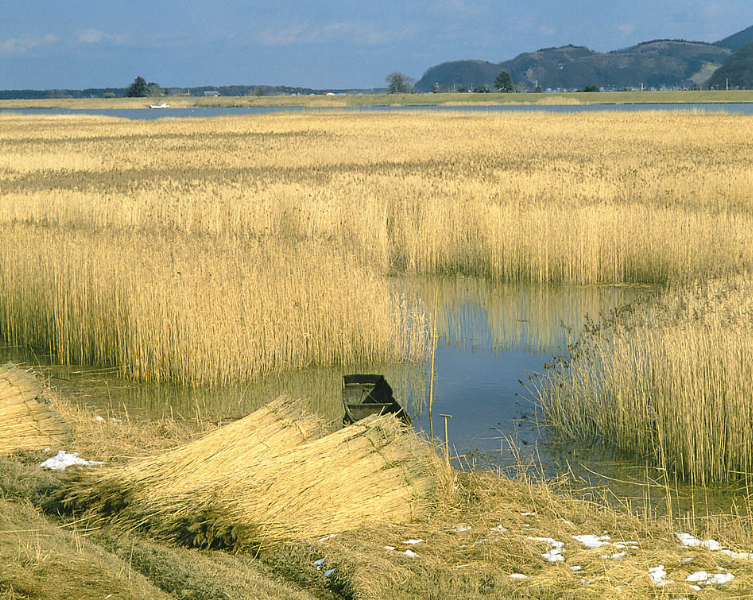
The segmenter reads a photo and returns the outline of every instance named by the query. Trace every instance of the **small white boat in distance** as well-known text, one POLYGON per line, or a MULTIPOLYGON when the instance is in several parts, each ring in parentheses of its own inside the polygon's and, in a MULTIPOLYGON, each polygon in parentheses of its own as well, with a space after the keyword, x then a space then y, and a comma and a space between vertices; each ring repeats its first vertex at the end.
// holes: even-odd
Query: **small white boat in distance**
POLYGON ((155 105, 149 105, 149 108, 152 109, 165 109, 169 107, 169 104, 165 103, 161 103, 163 104, 155 105))

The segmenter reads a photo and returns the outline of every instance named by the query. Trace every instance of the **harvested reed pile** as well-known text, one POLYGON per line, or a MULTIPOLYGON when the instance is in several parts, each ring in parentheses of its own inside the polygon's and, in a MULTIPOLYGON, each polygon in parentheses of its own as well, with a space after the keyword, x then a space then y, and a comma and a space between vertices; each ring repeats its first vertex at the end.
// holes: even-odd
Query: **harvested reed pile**
POLYGON ((65 432, 65 424, 51 408, 49 401, 44 395, 44 389, 41 383, 30 373, 10 364, 0 365, 0 453, 7 453, 21 449, 41 449, 60 442, 65 432))
POLYGON ((177 450, 149 459, 143 459, 92 477, 70 482, 67 504, 89 510, 95 521, 111 520, 122 527, 146 530, 156 537, 200 547, 244 550, 270 540, 292 537, 310 539, 355 528, 367 522, 406 522, 421 512, 436 481, 436 458, 428 445, 389 415, 371 418, 311 442, 307 440, 322 430, 319 420, 303 413, 299 404, 288 399, 281 399, 237 422, 177 450))

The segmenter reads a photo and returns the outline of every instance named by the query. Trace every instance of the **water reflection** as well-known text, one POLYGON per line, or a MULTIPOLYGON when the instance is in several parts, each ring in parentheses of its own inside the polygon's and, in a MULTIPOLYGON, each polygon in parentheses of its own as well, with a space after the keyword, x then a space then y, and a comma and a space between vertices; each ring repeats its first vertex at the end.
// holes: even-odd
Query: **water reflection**
MULTIPOLYGON (((657 469, 604 449, 561 442, 536 425, 537 413, 522 383, 576 336, 587 318, 654 292, 655 288, 636 286, 539 286, 502 284, 460 276, 452 278, 395 280, 394 285, 404 293, 418 296, 431 313, 436 292, 438 340, 435 367, 434 431, 441 437, 444 428, 439 413, 451 414, 448 439, 457 463, 465 467, 492 467, 512 474, 521 469, 537 476, 553 477, 568 473, 571 488, 582 494, 630 501, 632 509, 653 513, 666 511, 666 483, 657 469)), ((339 428, 342 419, 341 384, 343 373, 363 372, 384 374, 398 399, 409 407, 416 428, 428 432, 430 427, 427 406, 430 363, 371 364, 301 370, 234 387, 209 390, 138 384, 118 378, 112 371, 83 367, 58 366, 50 356, 0 345, 0 363, 12 361, 34 367, 50 384, 73 400, 103 415, 114 413, 152 419, 166 415, 189 419, 224 419, 241 417, 283 393, 306 399, 312 409, 339 428)), ((727 511, 740 489, 694 489, 669 481, 675 516, 691 510, 727 511)))
MULTIPOLYGON (((416 296, 431 312, 436 294, 438 343, 435 365, 436 374, 434 407, 435 431, 441 431, 438 413, 451 413, 450 444, 458 454, 500 456, 500 447, 511 442, 525 449, 536 447, 542 433, 534 425, 536 417, 532 403, 519 393, 530 372, 541 370, 543 363, 562 350, 587 319, 635 298, 646 289, 634 286, 543 286, 500 284, 481 279, 458 276, 450 278, 416 278, 396 279, 393 285, 403 293, 416 296)), ((430 428, 427 406, 430 363, 370 364, 308 369, 286 373, 234 387, 196 389, 163 385, 145 385, 124 380, 107 370, 55 365, 52 357, 12 348, 0 349, 0 362, 15 361, 34 366, 54 387, 81 404, 99 411, 124 411, 150 419, 168 415, 190 419, 200 418, 221 419, 241 417, 283 393, 308 400, 310 408, 337 426, 342 417, 341 386, 342 374, 359 372, 384 374, 395 392, 395 397, 409 408, 417 428, 428 432, 430 428)), ((508 453, 501 453, 501 461, 508 462, 508 453)))

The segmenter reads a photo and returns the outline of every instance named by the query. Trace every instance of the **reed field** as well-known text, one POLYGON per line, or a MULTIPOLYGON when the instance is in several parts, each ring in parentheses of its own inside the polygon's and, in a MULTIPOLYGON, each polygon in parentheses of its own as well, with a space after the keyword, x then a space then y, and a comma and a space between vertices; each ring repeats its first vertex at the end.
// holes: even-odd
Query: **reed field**
MULTIPOLYGON (((13 343, 49 349, 61 363, 108 366, 133 379, 196 385, 229 385, 312 366, 338 366, 422 360, 427 354, 431 295, 406 282, 418 275, 463 275, 500 283, 542 285, 665 284, 692 276, 725 288, 745 285, 753 262, 752 119, 742 116, 698 112, 584 113, 577 114, 425 112, 355 113, 331 111, 197 119, 140 121, 80 115, 0 115, 0 336, 13 343)), ((567 435, 602 439, 642 455, 651 454, 681 475, 701 481, 722 481, 750 468, 742 427, 751 361, 745 351, 745 316, 700 327, 689 312, 670 327, 662 321, 639 328, 600 347, 600 360, 582 367, 593 375, 559 374, 574 381, 547 395, 547 413, 567 435), (617 353, 642 351, 647 371, 628 368, 614 377, 614 392, 606 393, 606 365, 627 363, 617 353), (557 393, 568 400, 576 396, 603 415, 558 417, 557 393), (610 409, 634 383, 635 394, 616 419, 610 409)), ((515 325, 502 320, 491 324, 494 338, 515 337, 515 325)), ((687 283, 670 288, 684 302, 687 283)))
POLYGON ((427 322, 424 304, 391 286, 389 274, 462 273, 500 280, 548 283, 659 282, 685 272, 725 272, 750 265, 753 258, 749 119, 737 116, 677 113, 605 114, 366 114, 328 113, 139 122, 86 116, 0 116, 0 228, 0 332, 9 341, 52 349, 61 361, 116 366, 132 378, 218 385, 308 365, 415 359, 425 355, 427 322))
POLYGON ((748 275, 719 280, 679 282, 666 288, 645 310, 624 311, 590 328, 573 348, 566 362, 555 366, 537 383, 541 404, 550 422, 560 431, 574 439, 598 440, 651 461, 698 485, 703 485, 738 480, 753 473, 753 405, 751 399, 753 376, 752 344, 753 336, 753 282, 748 275))

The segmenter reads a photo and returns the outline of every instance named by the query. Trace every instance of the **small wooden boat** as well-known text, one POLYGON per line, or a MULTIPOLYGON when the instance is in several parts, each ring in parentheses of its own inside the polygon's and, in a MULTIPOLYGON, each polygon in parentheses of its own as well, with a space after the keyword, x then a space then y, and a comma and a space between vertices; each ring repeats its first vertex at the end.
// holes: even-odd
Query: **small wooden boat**
POLYGON ((406 410, 394 399, 392 390, 383 375, 367 374, 352 374, 343 376, 342 389, 342 399, 345 413, 343 419, 345 426, 374 414, 381 414, 392 413, 409 425, 411 424, 411 419, 406 410))

